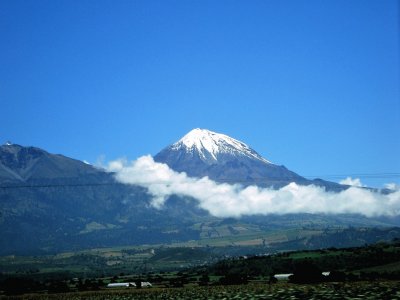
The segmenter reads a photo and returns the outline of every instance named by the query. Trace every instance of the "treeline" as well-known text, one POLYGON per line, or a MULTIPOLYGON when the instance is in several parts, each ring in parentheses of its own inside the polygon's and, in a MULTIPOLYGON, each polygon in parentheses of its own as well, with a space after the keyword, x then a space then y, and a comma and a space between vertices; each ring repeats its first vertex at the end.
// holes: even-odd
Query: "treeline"
POLYGON ((51 280, 52 279, 44 280, 36 280, 32 278, 22 277, 12 277, 4 279, 0 283, 0 290, 6 295, 19 295, 31 293, 46 293, 50 294, 59 293, 63 293, 81 291, 95 291, 105 286, 104 282, 100 279, 77 279, 61 280, 63 279, 55 280, 57 279, 51 280))

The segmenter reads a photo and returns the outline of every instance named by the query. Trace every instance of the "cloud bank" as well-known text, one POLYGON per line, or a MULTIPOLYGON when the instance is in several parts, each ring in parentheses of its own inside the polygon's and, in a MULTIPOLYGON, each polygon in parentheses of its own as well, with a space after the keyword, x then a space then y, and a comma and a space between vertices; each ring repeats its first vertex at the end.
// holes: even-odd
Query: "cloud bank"
MULTIPOLYGON (((116 179, 122 183, 142 186, 148 189, 149 193, 153 196, 152 205, 157 208, 161 208, 170 195, 175 195, 191 197, 197 200, 200 207, 217 217, 239 217, 244 215, 269 214, 314 213, 337 214, 352 213, 364 215, 368 217, 379 216, 395 216, 400 215, 400 189, 387 195, 356 187, 351 187, 339 193, 328 192, 323 188, 315 186, 302 186, 292 183, 278 190, 253 186, 244 187, 236 184, 217 183, 206 177, 200 179, 188 177, 185 173, 179 173, 172 170, 165 164, 155 162, 151 156, 143 156, 134 161, 119 160, 110 162, 107 169, 115 173, 116 179)), ((352 181, 360 185, 359 180, 352 181)))

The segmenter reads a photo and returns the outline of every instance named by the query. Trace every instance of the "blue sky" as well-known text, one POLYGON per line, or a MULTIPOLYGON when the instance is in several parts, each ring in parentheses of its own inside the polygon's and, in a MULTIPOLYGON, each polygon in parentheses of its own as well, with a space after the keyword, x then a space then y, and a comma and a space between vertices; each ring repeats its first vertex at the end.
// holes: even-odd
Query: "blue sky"
MULTIPOLYGON (((0 5, 0 92, 1 115, 0 144, 8 140, 21 145, 33 145, 47 150, 94 163, 101 157, 110 160, 124 156, 131 159, 147 154, 154 154, 192 129, 198 127, 224 133, 245 142, 269 160, 281 164, 302 175, 312 175, 330 179, 329 175, 400 173, 400 46, 399 2, 390 0, 314 1, 121 1, 1 0, 0 5)), ((360 176, 367 185, 379 186, 386 182, 400 182, 400 178, 368 178, 360 176)))

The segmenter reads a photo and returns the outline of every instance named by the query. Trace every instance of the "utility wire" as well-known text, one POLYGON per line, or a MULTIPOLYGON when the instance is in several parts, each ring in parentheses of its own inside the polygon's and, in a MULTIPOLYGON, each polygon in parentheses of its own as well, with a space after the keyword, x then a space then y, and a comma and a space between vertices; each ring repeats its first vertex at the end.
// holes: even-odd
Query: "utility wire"
POLYGON ((347 175, 342 174, 338 174, 318 175, 308 175, 302 177, 311 178, 337 178, 339 179, 347 177, 366 178, 398 178, 400 177, 400 173, 357 173, 355 174, 345 174, 347 175))
MULTIPOLYGON (((31 185, 27 184, 23 185, 14 184, 4 185, 0 185, 0 189, 8 189, 31 188, 50 188, 73 187, 87 187, 114 186, 124 184, 119 182, 109 182, 107 183, 88 183, 56 184, 47 184, 31 185)), ((307 179, 314 178, 322 178, 339 179, 343 179, 347 177, 352 177, 368 179, 372 178, 379 179, 400 178, 400 173, 395 172, 391 173, 362 173, 344 174, 308 176, 300 176, 307 179)), ((228 179, 220 178, 213 181, 219 182, 234 183, 253 183, 258 181, 260 183, 264 182, 267 183, 283 181, 293 179, 291 178, 271 177, 265 178, 264 176, 259 178, 253 178, 250 180, 244 180, 228 179)), ((155 184, 168 184, 168 181, 152 181, 148 183, 155 184)), ((134 185, 140 185, 138 182, 134 185)))
POLYGON ((56 184, 36 185, 9 185, 3 186, 5 185, 0 185, 0 189, 7 189, 26 188, 43 188, 62 187, 85 187, 94 186, 92 187, 99 186, 106 186, 119 185, 123 183, 86 183, 84 184, 56 184))

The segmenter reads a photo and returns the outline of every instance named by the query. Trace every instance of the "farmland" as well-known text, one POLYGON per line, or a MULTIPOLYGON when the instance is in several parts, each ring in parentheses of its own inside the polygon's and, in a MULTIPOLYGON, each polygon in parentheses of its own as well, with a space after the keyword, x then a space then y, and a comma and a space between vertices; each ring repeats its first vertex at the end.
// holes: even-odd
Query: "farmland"
MULTIPOLYGON (((400 292, 398 289, 400 282, 396 281, 386 281, 370 282, 362 281, 364 282, 340 283, 327 283, 310 285, 278 284, 254 284, 231 286, 196 287, 176 288, 132 289, 104 290, 93 292, 68 293, 53 295, 28 295, 10 298, 14 300, 25 300, 30 299, 34 300, 69 299, 80 299, 95 300, 118 299, 128 300, 141 299, 147 300, 160 299, 189 299, 193 300, 202 299, 400 299, 400 292)), ((5 300, 9 298, 4 297, 5 300)))
MULTIPOLYGON (((3 275, 0 284, 0 293, 5 296, 15 296, 11 299, 89 299, 239 299, 250 299, 286 298, 299 299, 305 297, 312 299, 334 299, 353 298, 374 299, 382 298, 399 299, 395 287, 400 281, 400 241, 396 240, 390 243, 379 243, 367 246, 339 249, 308 250, 280 253, 271 255, 231 257, 211 264, 165 271, 154 271, 123 273, 116 275, 105 275, 100 272, 96 275, 84 274, 84 277, 72 277, 72 273, 60 273, 61 267, 54 266, 48 273, 40 273, 3 275), (106 289, 107 283, 135 282, 147 281, 152 283, 153 287, 149 289, 122 288, 118 289, 106 289), (288 283, 274 280, 273 275, 278 273, 295 273, 288 283), (329 276, 322 276, 320 271, 330 271, 329 276), (320 274, 316 277, 308 276, 314 271, 320 274)), ((169 265, 187 261, 190 257, 200 260, 208 259, 207 254, 196 249, 179 247, 160 249, 150 253, 132 249, 123 251, 127 255, 147 255, 148 262, 169 265)), ((102 255, 120 259, 118 251, 110 249, 102 255)), ((64 263, 73 263, 67 259, 76 259, 76 257, 63 254, 64 263)), ((84 255, 81 259, 87 259, 84 255)))
MULTIPOLYGON (((400 236, 400 228, 383 228, 379 229, 349 228, 345 229, 335 228, 330 229, 310 228, 271 230, 258 231, 253 228, 246 227, 242 224, 227 222, 219 226, 204 223, 200 225, 205 236, 200 240, 192 240, 167 244, 130 246, 107 248, 99 248, 35 256, 20 256, 14 255, 0 256, 0 279, 10 276, 30 276, 37 279, 54 278, 91 278, 112 276, 122 274, 138 274, 150 272, 162 272, 179 271, 198 266, 211 265, 224 259, 242 256, 268 255, 300 249, 319 249, 333 247, 352 247, 382 241, 388 241, 400 236), (229 231, 232 235, 223 234, 229 231)), ((317 252, 296 252, 292 258, 296 259, 301 257, 320 256, 317 252)), ((332 255, 338 255, 339 252, 328 252, 332 255)))

